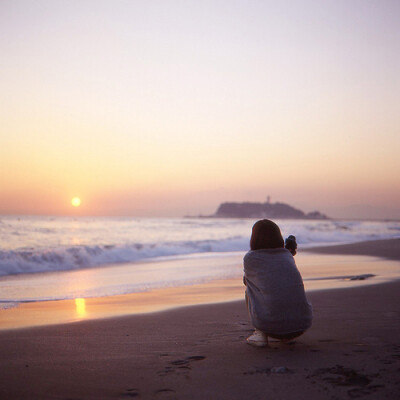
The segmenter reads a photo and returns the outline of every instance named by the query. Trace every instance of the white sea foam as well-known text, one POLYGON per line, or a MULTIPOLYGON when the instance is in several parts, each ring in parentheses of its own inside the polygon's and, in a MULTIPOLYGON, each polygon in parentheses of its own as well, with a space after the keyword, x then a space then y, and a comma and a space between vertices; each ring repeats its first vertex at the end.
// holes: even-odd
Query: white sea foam
POLYGON ((75 246, 71 247, 43 248, 28 250, 16 250, 0 251, 0 276, 16 274, 54 271, 73 270, 115 264, 168 257, 186 255, 195 255, 201 253, 217 252, 244 251, 248 245, 248 238, 234 238, 219 241, 215 240, 174 242, 146 244, 137 243, 121 245, 75 246))
POLYGON ((20 303, 21 302, 9 301, 0 301, 0 310, 5 310, 18 307, 20 303))
MULTIPOLYGON (((7 308, 16 306, 20 303, 55 300, 111 296, 132 293, 139 293, 161 288, 179 287, 203 283, 216 280, 234 279, 239 283, 243 274, 243 253, 238 251, 233 253, 204 253, 194 257, 190 255, 182 256, 172 259, 165 258, 157 261, 122 264, 97 268, 72 270, 39 274, 26 274, 3 277, 0 281, 0 308, 7 308)), ((349 287, 365 281, 373 283, 393 279, 398 279, 400 274, 398 261, 383 261, 376 258, 364 256, 346 256, 318 255, 310 253, 301 253, 296 256, 296 262, 302 274, 307 290, 321 289, 321 282, 324 288, 341 287, 349 287)))
MULTIPOLYGON (((0 276, 40 272, 74 270, 145 260, 154 260, 161 257, 198 256, 205 253, 242 252, 248 250, 251 228, 255 220, 245 219, 142 219, 120 218, 83 218, 77 219, 54 217, 2 217, 0 228, 0 276)), ((400 222, 335 221, 282 220, 278 222, 284 236, 294 234, 297 238, 300 247, 353 242, 367 240, 393 238, 400 237, 400 222)))

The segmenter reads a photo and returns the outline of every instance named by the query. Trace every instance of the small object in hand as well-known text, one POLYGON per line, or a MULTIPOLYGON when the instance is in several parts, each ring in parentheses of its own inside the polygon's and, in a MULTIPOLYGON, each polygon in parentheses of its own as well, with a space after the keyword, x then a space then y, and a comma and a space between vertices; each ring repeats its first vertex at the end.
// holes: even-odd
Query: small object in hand
POLYGON ((289 250, 292 254, 294 256, 297 252, 297 245, 296 238, 294 235, 290 235, 285 241, 285 248, 289 250))

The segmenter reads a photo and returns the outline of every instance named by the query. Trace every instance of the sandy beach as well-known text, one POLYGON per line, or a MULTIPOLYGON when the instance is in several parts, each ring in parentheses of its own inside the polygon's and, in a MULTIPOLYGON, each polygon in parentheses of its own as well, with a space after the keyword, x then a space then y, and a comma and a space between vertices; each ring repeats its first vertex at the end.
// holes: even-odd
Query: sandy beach
MULTIPOLYGON (((244 342, 252 330, 243 301, 186 307, 168 311, 31 328, 0 331, 0 399, 7 399, 214 399, 339 399, 352 398, 375 399, 397 399, 400 394, 398 375, 400 367, 400 347, 397 336, 400 328, 400 281, 374 285, 310 292, 308 296, 314 306, 314 325, 308 332, 293 343, 285 344, 271 340, 270 347, 261 349, 251 347, 244 342)), ((334 247, 317 250, 335 254, 362 254, 399 260, 400 240, 389 240, 334 247)))
POLYGON ((399 113, 400 95, 400 1, 357 0, 353 1, 266 1, 0 0, 0 108, 0 400, 365 400, 400 400, 400 156, 399 113), (255 333, 252 323, 265 332, 255 333))

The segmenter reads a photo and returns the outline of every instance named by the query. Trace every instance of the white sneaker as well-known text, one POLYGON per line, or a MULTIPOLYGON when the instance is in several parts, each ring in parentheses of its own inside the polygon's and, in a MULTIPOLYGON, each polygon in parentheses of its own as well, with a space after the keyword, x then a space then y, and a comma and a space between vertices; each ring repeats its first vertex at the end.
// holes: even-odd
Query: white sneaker
POLYGON ((247 339, 247 343, 250 345, 258 347, 263 347, 268 346, 268 336, 264 333, 261 331, 257 329, 255 329, 254 333, 250 336, 247 339))

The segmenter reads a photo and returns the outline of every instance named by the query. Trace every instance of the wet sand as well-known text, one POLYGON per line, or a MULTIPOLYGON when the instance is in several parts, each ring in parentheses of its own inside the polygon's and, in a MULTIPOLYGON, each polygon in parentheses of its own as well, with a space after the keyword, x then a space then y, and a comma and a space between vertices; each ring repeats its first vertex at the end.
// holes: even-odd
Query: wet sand
MULTIPOLYGON (((156 288, 148 291, 103 297, 76 298, 71 300, 33 301, 16 303, 12 302, 13 290, 21 277, 5 280, 0 288, 0 294, 6 298, 8 294, 12 298, 1 303, 0 314, 0 330, 69 323, 83 320, 104 318, 169 310, 175 308, 194 305, 219 303, 244 299, 244 289, 242 278, 242 262, 243 254, 235 255, 234 264, 231 256, 228 261, 233 267, 237 274, 235 278, 216 279, 200 283, 185 286, 156 288)), ((319 254, 301 251, 296 256, 296 262, 302 274, 305 286, 307 292, 330 289, 356 287, 392 281, 400 278, 399 261, 361 255, 319 254)), ((226 261, 224 257, 219 256, 200 261, 214 268, 225 267, 226 261)), ((17 292, 29 298, 29 285, 23 293, 19 287, 17 292)), ((65 276, 64 272, 59 272, 58 280, 59 284, 65 276)), ((44 274, 40 287, 43 287, 48 275, 44 274)), ((71 277, 66 276, 66 285, 71 282, 71 277)), ((22 275, 22 288, 27 285, 22 275)), ((130 266, 134 271, 138 264, 133 264, 130 266)), ((32 288, 33 293, 38 294, 37 288, 32 288)), ((51 285, 52 279, 47 285, 51 285)), ((61 284, 60 290, 64 290, 61 284)), ((83 270, 84 274, 88 271, 83 270)))
MULTIPOLYGON (((340 399, 344 398, 397 399, 400 394, 400 383, 397 377, 400 369, 400 347, 397 336, 400 330, 400 282, 394 282, 358 287, 310 292, 308 296, 314 307, 314 326, 294 343, 288 344, 272 341, 269 348, 258 349, 247 345, 244 340, 252 331, 243 301, 186 307, 168 311, 0 332, 0 399, 7 399, 236 399, 306 399, 340 399)), ((369 250, 376 245, 378 254, 383 245, 391 248, 384 254, 393 260, 399 260, 399 239, 366 246, 369 250)), ((364 245, 352 245, 356 254, 364 245)))
POLYGON ((304 252, 309 252, 321 254, 332 254, 355 255, 363 255, 379 257, 400 261, 400 239, 390 239, 388 240, 381 240, 367 241, 358 243, 333 246, 327 246, 310 248, 301 250, 304 252))

